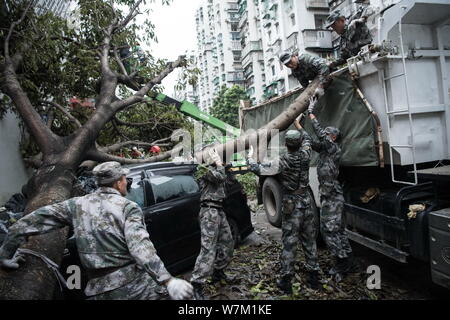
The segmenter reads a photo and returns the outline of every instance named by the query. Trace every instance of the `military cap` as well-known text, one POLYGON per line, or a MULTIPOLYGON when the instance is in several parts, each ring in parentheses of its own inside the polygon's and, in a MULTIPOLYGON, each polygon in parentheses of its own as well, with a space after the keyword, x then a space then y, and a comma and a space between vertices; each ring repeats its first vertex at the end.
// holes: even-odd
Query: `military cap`
POLYGON ((106 184, 114 182, 121 179, 122 176, 126 175, 131 171, 128 169, 122 168, 120 162, 106 162, 96 166, 93 170, 93 174, 97 177, 99 184, 106 184))
POLYGON ((285 142, 286 146, 291 147, 299 147, 301 143, 302 139, 302 134, 297 130, 289 130, 285 135, 285 142))
POLYGON ((340 18, 343 17, 343 16, 340 11, 341 10, 335 10, 328 16, 325 22, 325 27, 326 29, 330 28, 333 23, 340 18))
POLYGON ((338 139, 340 136, 340 130, 338 128, 329 126, 330 127, 326 127, 324 131, 328 134, 330 134, 335 135, 338 139))
POLYGON ((279 56, 280 62, 285 65, 289 63, 292 57, 293 56, 291 52, 287 51, 282 52, 279 56))

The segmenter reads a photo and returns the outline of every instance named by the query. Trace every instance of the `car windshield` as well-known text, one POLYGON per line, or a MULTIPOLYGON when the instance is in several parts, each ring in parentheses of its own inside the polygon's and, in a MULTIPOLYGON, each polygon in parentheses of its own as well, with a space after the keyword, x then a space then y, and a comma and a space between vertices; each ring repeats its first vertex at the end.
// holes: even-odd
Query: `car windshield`
POLYGON ((189 175, 178 175, 176 176, 154 176, 149 179, 153 192, 155 199, 155 203, 160 203, 169 200, 184 196, 190 194, 196 193, 199 191, 199 187, 193 177, 189 175))
POLYGON ((143 181, 139 181, 133 178, 133 182, 131 188, 126 197, 128 199, 137 203, 140 207, 144 207, 145 203, 144 192, 143 181))

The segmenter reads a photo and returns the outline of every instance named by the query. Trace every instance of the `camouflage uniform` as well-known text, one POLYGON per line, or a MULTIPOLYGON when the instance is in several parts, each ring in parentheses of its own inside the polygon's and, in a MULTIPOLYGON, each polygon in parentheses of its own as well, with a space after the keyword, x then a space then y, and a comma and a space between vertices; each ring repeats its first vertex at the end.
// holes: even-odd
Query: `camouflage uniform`
POLYGON ((297 68, 292 70, 292 75, 299 81, 301 85, 305 88, 309 85, 309 81, 320 75, 321 83, 325 83, 326 78, 329 74, 329 68, 325 60, 319 57, 313 56, 309 54, 302 54, 298 56, 299 63, 297 68))
POLYGON ((137 204, 125 198, 114 188, 101 187, 95 192, 82 197, 74 198, 38 209, 21 219, 10 228, 7 238, 0 250, 0 259, 10 259, 27 237, 47 233, 68 226, 73 228, 80 259, 90 278, 85 289, 85 294, 94 299, 153 299, 162 298, 167 296, 166 288, 161 285, 172 278, 159 258, 146 230, 142 211, 137 204))
POLYGON ((200 178, 201 194, 201 207, 199 215, 201 234, 201 249, 196 261, 193 273, 192 272, 191 282, 199 284, 204 284, 209 276, 211 276, 214 270, 222 270, 230 263, 234 249, 234 243, 230 227, 227 220, 225 212, 223 210, 222 203, 225 196, 225 185, 227 178, 224 167, 216 167, 208 166, 205 174, 200 178))
POLYGON ((349 58, 358 54, 361 48, 366 45, 372 43, 373 39, 364 19, 354 19, 349 25, 345 27, 344 33, 340 35, 340 55, 339 60, 345 61, 349 58))
MULTIPOLYGON (((354 19, 347 25, 345 25, 344 32, 340 36, 340 52, 338 60, 332 63, 332 67, 336 67, 340 65, 345 64, 349 58, 357 55, 362 47, 371 43, 373 39, 369 29, 366 24, 366 18, 357 18, 359 19, 354 19)), ((326 29, 332 26, 335 21, 341 18, 344 18, 340 11, 336 10, 330 14, 327 18, 326 23, 326 29)))
POLYGON ((319 157, 317 169, 318 173, 320 198, 322 207, 320 222, 322 235, 329 249, 334 256, 341 258, 346 258, 352 251, 347 237, 345 233, 342 217, 344 202, 343 192, 340 184, 337 179, 339 174, 339 164, 341 156, 341 149, 338 143, 332 141, 328 136, 325 130, 322 129, 317 119, 313 118, 312 122, 315 133, 319 138, 321 142, 313 142, 312 145, 313 150, 319 153, 319 157))
MULTIPOLYGON (((316 271, 320 270, 318 262, 316 241, 317 231, 316 220, 311 209, 311 202, 312 200, 308 191, 309 181, 309 165, 311 154, 311 138, 305 130, 300 130, 302 141, 300 148, 294 152, 288 152, 280 157, 278 167, 276 171, 281 182, 283 191, 282 220, 282 237, 283 249, 281 255, 281 276, 292 276, 294 272, 294 268, 296 257, 297 246, 300 240, 305 256, 306 261, 305 266, 308 271, 316 271)), ((260 164, 260 169, 255 173, 260 173, 263 167, 273 166, 273 163, 260 164)))

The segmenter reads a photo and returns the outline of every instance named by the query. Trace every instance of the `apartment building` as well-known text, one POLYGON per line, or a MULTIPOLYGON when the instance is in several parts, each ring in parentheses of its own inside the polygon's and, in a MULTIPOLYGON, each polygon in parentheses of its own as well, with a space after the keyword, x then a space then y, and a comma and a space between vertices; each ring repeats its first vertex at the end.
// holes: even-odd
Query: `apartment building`
POLYGON ((244 75, 246 75, 246 89, 253 102, 258 103, 291 90, 299 86, 298 81, 292 77, 290 71, 279 63, 278 57, 281 52, 285 50, 309 53, 325 57, 332 55, 331 31, 323 29, 324 21, 329 13, 328 0, 240 0, 242 28, 242 39, 247 40, 243 45, 243 52, 252 51, 252 49, 247 49, 247 45, 254 49, 256 45, 253 41, 259 41, 261 51, 255 54, 259 60, 253 61, 252 66, 244 65, 244 75), (257 74, 262 70, 263 76, 259 78, 257 74), (255 72, 251 73, 252 68, 255 72))
POLYGON ((199 91, 202 109, 210 107, 215 94, 222 85, 241 84, 245 89, 253 103, 259 103, 277 95, 282 94, 299 86, 298 81, 291 76, 291 72, 279 63, 278 56, 281 51, 288 49, 292 51, 306 52, 325 57, 331 56, 333 51, 331 31, 323 29, 323 24, 329 12, 328 0, 242 0, 230 1, 208 0, 197 12, 196 20, 198 35, 198 53, 199 67, 202 72, 199 91), (225 43, 220 47, 219 37, 225 43), (228 48, 228 58, 227 50, 221 51, 222 48, 228 48))
MULTIPOLYGON (((185 100, 190 102, 196 105, 200 105, 199 96, 199 83, 188 83, 187 79, 183 79, 183 71, 179 71, 178 76, 178 82, 184 85, 178 89, 178 86, 174 88, 174 98, 180 101, 184 101, 185 100)), ((195 68, 197 65, 197 58, 196 51, 192 50, 186 54, 187 59, 190 61, 190 65, 195 68)))
POLYGON ((197 43, 198 54, 197 58, 198 62, 197 66, 202 72, 199 83, 199 104, 202 109, 207 111, 212 104, 214 97, 222 86, 231 86, 235 84, 243 85, 244 81, 243 71, 241 62, 242 56, 242 49, 240 40, 240 33, 238 27, 239 17, 237 0, 231 0, 227 1, 219 0, 206 0, 196 13, 197 43))
POLYGON ((48 11, 51 11, 56 15, 66 20, 69 16, 71 7, 73 4, 71 0, 38 0, 35 7, 36 7, 36 11, 38 14, 42 14, 48 11))

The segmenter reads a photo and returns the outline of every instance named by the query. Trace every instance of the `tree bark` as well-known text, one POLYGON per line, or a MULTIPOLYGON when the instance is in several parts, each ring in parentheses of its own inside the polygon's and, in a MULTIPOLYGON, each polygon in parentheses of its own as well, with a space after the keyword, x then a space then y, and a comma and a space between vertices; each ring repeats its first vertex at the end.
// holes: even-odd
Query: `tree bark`
MULTIPOLYGON (((59 288, 56 284, 56 279, 54 275, 44 263, 41 259, 33 256, 25 255, 26 260, 18 270, 10 271, 6 271, 0 268, 0 299, 11 300, 52 299, 54 295, 54 289, 59 288)), ((29 182, 30 189, 35 190, 35 196, 30 199, 27 205, 26 214, 43 206, 70 198, 74 175, 72 169, 57 165, 53 166, 41 167, 29 182)), ((30 249, 46 256, 59 265, 62 259, 62 253, 65 247, 65 242, 67 234, 67 228, 44 235, 30 237, 26 244, 21 247, 30 249)))
MULTIPOLYGON (((287 129, 299 115, 305 111, 309 104, 309 99, 313 96, 316 89, 319 85, 319 79, 315 78, 309 85, 295 100, 287 109, 263 127, 249 134, 245 134, 234 140, 227 142, 227 143, 214 146, 218 153, 224 163, 228 163, 231 159, 232 155, 235 153, 241 152, 249 148, 250 143, 256 142, 261 143, 264 139, 268 143, 272 137, 271 136, 271 130, 276 130, 283 131, 287 129)), ((202 159, 208 159, 208 153, 211 148, 210 146, 201 151, 196 153, 195 156, 198 162, 203 162, 202 159)))

